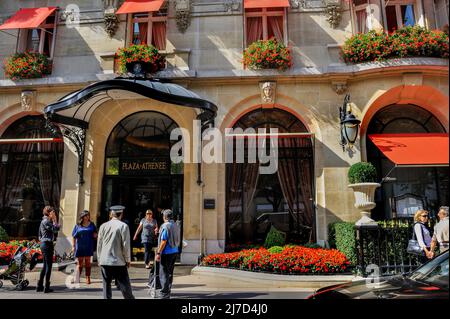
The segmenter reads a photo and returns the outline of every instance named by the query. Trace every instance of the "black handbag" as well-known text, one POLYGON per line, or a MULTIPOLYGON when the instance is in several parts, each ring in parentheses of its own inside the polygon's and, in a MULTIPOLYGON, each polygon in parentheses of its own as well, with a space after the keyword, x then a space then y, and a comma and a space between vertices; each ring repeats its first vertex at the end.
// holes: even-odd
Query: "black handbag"
MULTIPOLYGON (((413 230, 413 238, 409 240, 407 248, 407 252, 410 254, 421 256, 424 256, 425 254, 425 253, 420 246, 418 241, 416 239, 415 231, 414 229, 415 225, 414 223, 413 230)), ((423 231, 422 226, 421 226, 422 236, 423 238, 423 231)))

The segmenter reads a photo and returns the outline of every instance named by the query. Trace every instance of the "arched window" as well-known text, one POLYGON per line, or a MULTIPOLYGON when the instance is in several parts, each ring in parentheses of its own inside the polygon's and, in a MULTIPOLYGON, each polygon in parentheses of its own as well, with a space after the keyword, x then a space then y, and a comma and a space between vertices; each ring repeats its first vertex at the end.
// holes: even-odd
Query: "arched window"
MULTIPOLYGON (((372 218, 377 219, 382 219, 400 217, 411 217, 413 209, 407 213, 403 211, 396 212, 396 200, 406 196, 413 201, 417 199, 423 203, 424 208, 428 209, 435 213, 439 206, 448 204, 448 167, 398 167, 393 169, 394 165, 373 143, 367 136, 367 158, 377 169, 379 181, 388 175, 388 178, 377 191, 376 198, 377 207, 372 212, 372 218)), ((445 129, 436 117, 428 111, 415 105, 390 105, 378 111, 371 120, 368 127, 367 135, 373 134, 416 133, 444 133, 445 129)))
MULTIPOLYGON (((38 235, 38 229, 42 216, 42 210, 44 206, 49 205, 59 208, 62 167, 64 147, 63 143, 40 142, 36 143, 26 143, 0 144, 1 153, 0 178, 1 187, 0 210, 0 222, 11 237, 29 237, 38 235)), ((2 139, 23 139, 54 138, 45 128, 45 120, 43 116, 26 116, 13 123, 2 135, 2 139)))
MULTIPOLYGON (((277 139, 278 145, 277 170, 275 174, 260 174, 260 163, 250 161, 248 156, 251 145, 251 138, 246 138, 244 149, 244 163, 239 163, 235 158, 232 163, 228 163, 226 169, 226 183, 227 244, 232 245, 245 243, 262 244, 271 227, 275 228, 286 233, 288 242, 306 242, 314 240, 314 222, 315 218, 313 200, 314 196, 313 183, 313 149, 310 135, 294 134, 289 137, 281 134, 277 139)), ((307 133, 307 129, 301 121, 290 113, 280 109, 258 109, 246 114, 236 122, 233 128, 240 128, 244 130, 251 128, 257 130, 264 127, 268 133, 270 128, 277 128, 279 133, 307 133)), ((234 145, 234 155, 238 152, 237 141, 234 145)))

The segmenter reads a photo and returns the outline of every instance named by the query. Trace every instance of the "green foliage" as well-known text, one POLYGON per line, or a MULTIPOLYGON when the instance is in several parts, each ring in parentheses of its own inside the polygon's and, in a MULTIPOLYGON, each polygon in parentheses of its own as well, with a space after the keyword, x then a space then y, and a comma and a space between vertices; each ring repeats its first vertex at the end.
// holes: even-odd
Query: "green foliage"
POLYGON ((0 242, 7 242, 9 241, 9 237, 7 233, 4 228, 3 229, 0 225, 0 242))
POLYGON ((306 248, 311 248, 315 249, 318 248, 323 248, 323 247, 316 243, 308 243, 301 245, 306 248))
POLYGON ((268 249, 268 250, 271 254, 275 254, 280 253, 282 252, 284 248, 280 246, 273 246, 268 249))
POLYGON ((328 243, 330 248, 336 248, 335 231, 335 226, 337 222, 332 223, 328 224, 328 243))
POLYGON ((292 60, 289 48, 285 47, 284 44, 277 41, 275 37, 267 40, 259 40, 253 43, 244 51, 243 56, 243 62, 244 66, 250 69, 273 69, 286 70, 292 66, 292 60))
POLYGON ((350 184, 359 183, 363 183, 376 182, 377 178, 377 173, 375 168, 371 163, 365 162, 358 162, 360 163, 356 163, 351 166, 348 172, 348 177, 350 184))
POLYGON ((422 56, 427 57, 432 57, 449 58, 449 38, 447 33, 437 30, 428 30, 419 26, 408 26, 399 29, 389 34, 384 32, 372 30, 365 34, 359 33, 346 40, 342 50, 341 54, 345 62, 350 63, 359 63, 371 61, 382 61, 391 58, 416 57, 422 56))
POLYGON ((286 241, 286 234, 283 232, 279 231, 274 227, 272 226, 269 232, 266 237, 264 245, 265 248, 269 248, 275 246, 284 246, 286 241))
POLYGON ((334 240, 336 248, 340 251, 346 256, 349 261, 351 265, 356 265, 357 261, 355 232, 354 223, 346 222, 338 222, 333 224, 335 236, 334 235, 334 240))

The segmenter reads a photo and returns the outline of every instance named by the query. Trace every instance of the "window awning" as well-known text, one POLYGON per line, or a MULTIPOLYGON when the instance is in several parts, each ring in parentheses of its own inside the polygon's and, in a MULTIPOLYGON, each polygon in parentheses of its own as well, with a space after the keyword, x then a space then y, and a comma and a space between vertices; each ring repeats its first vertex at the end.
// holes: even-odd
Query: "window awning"
POLYGON ((449 134, 445 133, 432 133, 412 134, 377 134, 369 135, 369 138, 382 153, 397 166, 449 166, 449 134))
POLYGON ((7 20, 0 26, 0 30, 15 29, 34 29, 39 27, 58 7, 42 7, 40 8, 23 8, 16 12, 16 14, 7 20))
POLYGON ((265 8, 284 7, 290 7, 289 0, 244 0, 244 8, 246 9, 259 8, 265 8))
POLYGON ((152 12, 159 11, 163 4, 165 0, 126 0, 116 13, 117 14, 137 13, 146 12, 152 12))

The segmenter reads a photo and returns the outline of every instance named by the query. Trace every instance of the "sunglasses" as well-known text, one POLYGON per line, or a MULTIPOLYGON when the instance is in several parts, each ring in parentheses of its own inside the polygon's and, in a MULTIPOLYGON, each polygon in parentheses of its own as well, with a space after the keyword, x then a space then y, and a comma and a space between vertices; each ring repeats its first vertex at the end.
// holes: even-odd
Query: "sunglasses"
POLYGON ((421 217, 423 217, 426 218, 424 217, 428 218, 430 216, 426 215, 421 215, 421 217))

